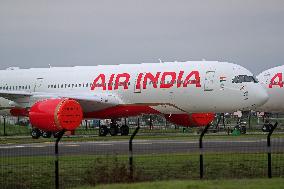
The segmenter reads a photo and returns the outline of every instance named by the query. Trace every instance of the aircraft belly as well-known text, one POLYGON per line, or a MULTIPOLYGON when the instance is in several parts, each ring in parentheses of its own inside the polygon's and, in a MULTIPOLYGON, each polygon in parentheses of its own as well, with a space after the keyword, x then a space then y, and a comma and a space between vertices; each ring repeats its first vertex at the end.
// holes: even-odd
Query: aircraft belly
POLYGON ((80 102, 81 106, 83 110, 83 112, 93 112, 98 111, 109 108, 115 106, 113 105, 108 105, 103 103, 91 102, 80 102))
POLYGON ((186 112, 182 110, 174 105, 170 104, 164 104, 166 105, 150 106, 150 107, 155 110, 163 114, 183 114, 186 112))

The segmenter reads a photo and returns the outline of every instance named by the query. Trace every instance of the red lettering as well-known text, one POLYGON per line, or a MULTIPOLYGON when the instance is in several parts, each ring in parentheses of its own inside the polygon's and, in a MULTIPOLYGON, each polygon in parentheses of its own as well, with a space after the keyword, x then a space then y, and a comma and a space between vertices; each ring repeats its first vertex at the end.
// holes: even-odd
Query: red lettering
POLYGON ((136 89, 139 90, 141 89, 141 82, 143 75, 143 73, 140 73, 138 76, 136 83, 136 89))
POLYGON ((177 84, 177 88, 181 87, 183 74, 184 74, 184 71, 180 71, 179 76, 178 74, 177 84))
MULTIPOLYGON (((184 71, 180 71, 178 76, 176 72, 163 72, 159 82, 161 72, 157 72, 155 75, 149 72, 145 74, 139 73, 136 80, 135 87, 136 90, 141 90, 141 83, 143 79, 143 89, 146 89, 148 82, 152 83, 153 88, 158 88, 158 83, 160 88, 170 88, 174 86, 177 81, 177 88, 183 87, 187 87, 189 84, 193 84, 197 87, 201 87, 199 72, 197 71, 193 71, 187 75, 183 82, 182 80, 184 75, 184 71)), ((130 74, 126 73, 120 74, 111 74, 107 85, 106 80, 105 74, 101 74, 96 77, 93 82, 91 86, 91 90, 95 90, 97 88, 102 87, 102 90, 118 90, 119 86, 123 86, 124 90, 126 90, 129 88, 130 74), (114 88, 113 86, 114 83, 114 88)), ((283 88, 282 76, 282 72, 274 76, 271 81, 270 87, 271 89, 273 85, 277 85, 283 88), (280 81, 275 82, 276 78, 280 81)))
POLYGON ((101 74, 93 81, 93 85, 91 86, 91 90, 95 90, 96 87, 103 87, 103 90, 106 90, 105 79, 105 75, 103 74, 101 74), (101 80, 101 84, 97 84, 97 83, 100 79, 101 80))
POLYGON ((174 84, 175 79, 176 81, 176 73, 174 72, 164 72, 161 79, 161 83, 160 88, 171 88, 174 84), (169 76, 171 77, 171 80, 166 83, 166 77, 169 76))
POLYGON ((122 74, 117 74, 117 76, 115 82, 115 88, 113 89, 117 90, 119 86, 124 86, 124 89, 128 89, 128 84, 130 79, 130 75, 128 73, 124 73, 122 74), (124 81, 120 81, 120 78, 124 78, 124 81))
POLYGON ((200 80, 199 72, 197 71, 192 71, 185 79, 184 84, 183 82, 183 87, 187 87, 188 84, 195 84, 197 88, 198 87, 201 87, 200 80), (192 77, 194 77, 194 80, 191 80, 192 77))
POLYGON ((108 90, 112 90, 113 81, 115 74, 111 74, 111 75, 108 85, 108 90))
POLYGON ((153 87, 156 88, 157 88, 157 85, 159 77, 161 72, 157 72, 156 76, 154 76, 150 73, 146 73, 145 77, 144 78, 143 85, 143 89, 146 89, 147 83, 147 79, 150 79, 153 84, 153 87))
POLYGON ((282 73, 277 73, 271 80, 269 86, 269 88, 273 88, 273 86, 279 86, 281 89, 283 86, 283 82, 282 73))

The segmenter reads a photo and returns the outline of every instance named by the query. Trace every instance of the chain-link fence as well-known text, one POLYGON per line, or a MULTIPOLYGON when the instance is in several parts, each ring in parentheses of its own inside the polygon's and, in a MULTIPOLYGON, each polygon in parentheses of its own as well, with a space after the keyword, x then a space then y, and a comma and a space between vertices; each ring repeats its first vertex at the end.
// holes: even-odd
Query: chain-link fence
MULTIPOLYGON (((117 140, 90 142, 66 142, 64 137, 59 147, 59 184, 60 188, 70 188, 85 185, 96 185, 100 183, 110 183, 163 180, 176 179, 200 179, 200 154, 203 154, 204 162, 204 179, 211 179, 244 178, 263 178, 268 177, 268 152, 272 152, 272 177, 284 177, 284 138, 279 135, 272 135, 271 148, 267 148, 267 140, 266 135, 246 137, 239 137, 235 136, 221 137, 210 134, 206 134, 203 143, 203 150, 199 150, 199 141, 194 139, 182 140, 177 139, 173 140, 140 140, 134 139, 133 148, 133 178, 129 172, 128 140, 116 141, 117 140)), ((0 163, 1 169, 0 182, 1 188, 55 188, 54 143, 40 143, 36 144, 1 144, 0 163)))

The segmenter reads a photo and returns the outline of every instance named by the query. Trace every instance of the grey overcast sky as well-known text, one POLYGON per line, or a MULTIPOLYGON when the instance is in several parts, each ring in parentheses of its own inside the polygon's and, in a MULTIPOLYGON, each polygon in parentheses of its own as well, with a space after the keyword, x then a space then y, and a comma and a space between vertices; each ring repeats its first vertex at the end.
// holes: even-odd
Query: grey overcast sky
POLYGON ((150 62, 158 62, 159 57, 162 61, 208 60, 228 61, 242 65, 254 72, 258 73, 265 69, 284 64, 284 0, 278 0, 155 0, 15 0, 0 0, 0 70, 13 66, 24 68, 34 67, 63 66, 110 64, 150 62))

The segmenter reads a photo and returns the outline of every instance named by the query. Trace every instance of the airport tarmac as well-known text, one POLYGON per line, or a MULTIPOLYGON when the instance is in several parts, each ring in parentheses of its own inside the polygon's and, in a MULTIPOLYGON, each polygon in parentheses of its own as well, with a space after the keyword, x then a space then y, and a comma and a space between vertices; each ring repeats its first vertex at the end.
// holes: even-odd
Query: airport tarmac
MULTIPOLYGON (((60 155, 105 155, 128 154, 129 142, 127 141, 103 141, 101 142, 61 142, 59 146, 59 151, 60 155)), ((198 141, 172 140, 135 140, 133 143, 133 148, 134 154, 147 154, 180 153, 199 153, 199 145, 198 141)), ((210 140, 204 141, 204 152, 237 153, 264 153, 268 151, 265 139, 257 139, 253 140, 248 140, 235 141, 221 140, 210 140)), ((35 143, 31 144, 10 144, 0 145, 0 157, 34 156, 50 156, 54 154, 54 143, 35 143)), ((274 152, 284 152, 284 141, 283 137, 278 139, 273 139, 271 151, 274 152)))

